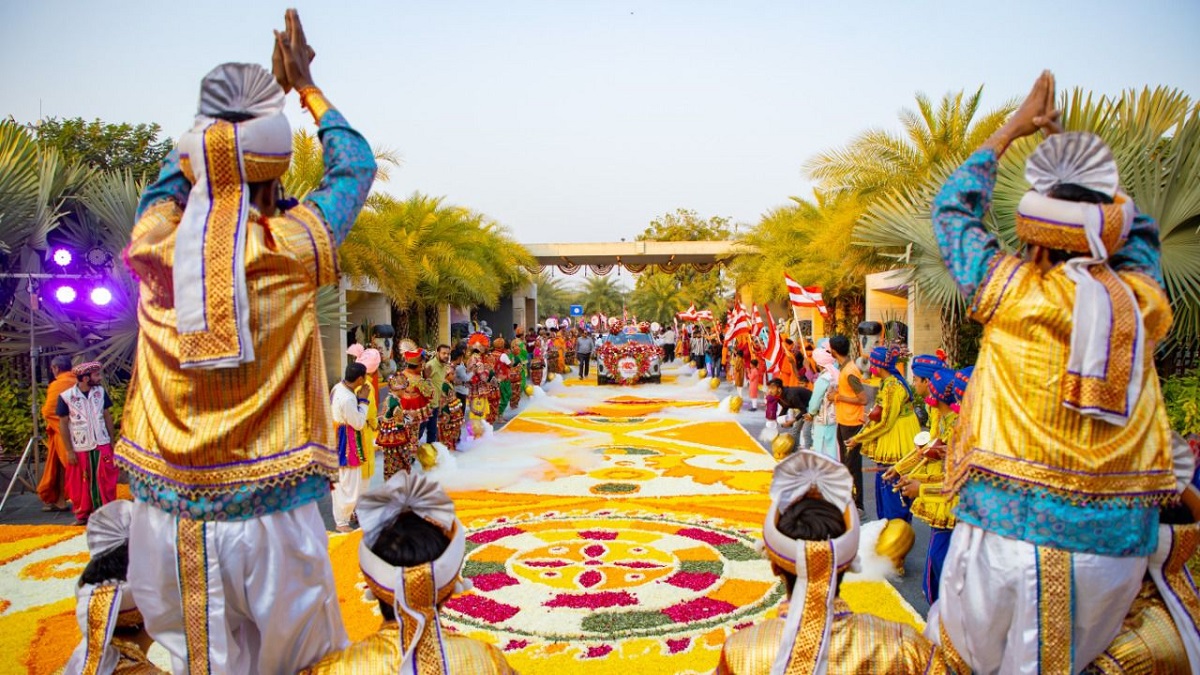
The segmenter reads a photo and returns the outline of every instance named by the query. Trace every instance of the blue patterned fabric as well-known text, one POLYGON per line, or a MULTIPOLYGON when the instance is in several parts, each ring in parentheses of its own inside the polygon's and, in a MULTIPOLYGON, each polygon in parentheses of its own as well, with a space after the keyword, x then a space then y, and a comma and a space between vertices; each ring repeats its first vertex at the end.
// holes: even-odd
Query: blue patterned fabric
POLYGON ((991 149, 981 149, 970 156, 947 180, 934 200, 931 214, 934 232, 942 257, 962 294, 972 305, 976 293, 983 282, 994 258, 1001 253, 999 242, 983 223, 983 216, 990 208, 999 160, 991 149))
POLYGON ((893 489, 893 485, 883 479, 883 474, 892 467, 880 464, 875 476, 875 494, 877 517, 884 520, 899 519, 911 523, 912 519, 911 507, 906 502, 901 493, 893 489))
POLYGON ((340 245, 346 238, 366 200, 377 171, 377 167, 372 149, 365 139, 351 127, 337 109, 330 109, 321 118, 318 134, 323 146, 325 169, 324 177, 318 187, 304 199, 318 208, 324 217, 333 234, 336 244, 340 245))
POLYGON ((937 370, 947 367, 947 364, 941 359, 935 355, 923 354, 913 358, 910 368, 914 376, 926 379, 930 379, 937 370))
POLYGON ((1072 501, 1043 490, 1031 490, 1016 494, 1007 486, 997 486, 976 477, 967 481, 959 491, 959 504, 955 514, 959 521, 971 524, 1002 536, 1042 546, 1050 546, 1074 552, 1110 556, 1147 556, 1156 549, 1159 514, 1157 507, 1132 506, 1120 507, 1101 507, 1072 501))
MULTIPOLYGON (((1003 255, 998 240, 984 225, 983 218, 990 208, 997 175, 998 158, 992 149, 980 149, 971 155, 947 180, 933 202, 932 215, 933 230, 943 259, 968 304, 974 305, 975 295, 984 281, 996 256, 1003 255)), ((1135 217, 1127 243, 1109 258, 1109 264, 1114 270, 1139 272, 1148 275, 1162 286, 1161 255, 1158 226, 1152 217, 1140 213, 1135 217)))
POLYGON ((330 481, 326 477, 313 475, 289 484, 252 489, 246 488, 230 495, 186 499, 173 489, 151 485, 131 476, 130 483, 131 492, 138 501, 145 502, 165 512, 183 519, 211 521, 238 521, 291 510, 307 503, 317 501, 330 492, 330 481))
POLYGON ((923 586, 924 593, 928 603, 931 605, 938 600, 941 575, 951 538, 953 529, 931 528, 923 586))
MULTIPOLYGON (((330 109, 323 115, 319 125, 318 134, 323 146, 325 173, 319 187, 304 199, 317 208, 324 218, 338 246, 344 241, 365 202, 377 170, 374 154, 366 140, 354 130, 337 109, 330 109)), ((171 151, 165 159, 155 182, 143 191, 137 213, 138 218, 153 204, 169 199, 184 206, 192 186, 180 168, 178 149, 171 151)))

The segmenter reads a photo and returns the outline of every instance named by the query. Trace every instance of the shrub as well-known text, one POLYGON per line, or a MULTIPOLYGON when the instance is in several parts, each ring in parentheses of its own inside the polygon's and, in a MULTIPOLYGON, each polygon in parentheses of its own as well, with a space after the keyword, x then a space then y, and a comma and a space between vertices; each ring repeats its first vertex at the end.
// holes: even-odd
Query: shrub
POLYGON ((1174 430, 1185 436, 1192 434, 1200 434, 1200 369, 1188 374, 1172 376, 1164 379, 1162 383, 1163 395, 1171 425, 1174 430))

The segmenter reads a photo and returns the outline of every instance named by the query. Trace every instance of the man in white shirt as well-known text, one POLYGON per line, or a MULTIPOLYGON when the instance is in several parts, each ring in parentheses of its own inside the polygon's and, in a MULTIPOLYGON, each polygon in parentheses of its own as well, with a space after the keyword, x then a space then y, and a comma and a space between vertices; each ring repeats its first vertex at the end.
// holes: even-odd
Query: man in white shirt
POLYGON ((670 327, 665 327, 661 336, 662 346, 664 350, 664 362, 673 363, 675 359, 676 337, 674 330, 670 327))
POLYGON ((365 450, 361 433, 366 421, 370 392, 366 385, 366 367, 359 363, 351 363, 346 367, 343 380, 334 386, 331 395, 331 411, 336 430, 339 462, 339 477, 332 493, 332 508, 337 532, 351 532, 350 520, 361 494, 362 480, 361 466, 365 459, 363 454, 365 450))

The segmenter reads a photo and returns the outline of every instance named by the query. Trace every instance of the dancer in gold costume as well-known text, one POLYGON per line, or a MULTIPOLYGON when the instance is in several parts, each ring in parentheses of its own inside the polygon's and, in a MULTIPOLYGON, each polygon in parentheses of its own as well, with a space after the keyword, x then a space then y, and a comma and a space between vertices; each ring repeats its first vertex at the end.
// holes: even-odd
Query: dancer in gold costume
POLYGON ((403 473, 393 476, 385 485, 364 495, 357 510, 364 535, 359 548, 360 565, 368 586, 378 601, 384 622, 378 632, 340 652, 330 655, 303 672, 318 675, 378 673, 405 673, 413 675, 497 675, 513 673, 498 648, 463 636, 448 634, 438 625, 440 604, 465 587, 459 576, 465 553, 465 527, 456 517, 454 504, 438 484, 418 475, 403 473))
POLYGON ((1142 585, 1147 556, 1154 551, 1160 505, 1176 497, 1179 489, 1172 468, 1169 427, 1151 355, 1171 324, 1171 308, 1163 288, 1157 227, 1121 188, 1116 160, 1100 138, 1087 133, 1058 133, 1053 75, 1046 71, 1009 121, 949 177, 933 205, 933 225, 943 258, 969 304, 970 315, 985 326, 975 371, 963 401, 959 428, 946 456, 946 486, 958 492, 957 524, 948 550, 939 601, 931 610, 928 632, 951 654, 956 651, 975 672, 1078 672, 1111 644, 1142 585), (1026 160, 1025 176, 1032 187, 1016 207, 1016 233, 1027 246, 1022 255, 1008 254, 983 219, 989 210, 1000 158, 1012 141, 1041 130, 1049 135, 1026 160))
POLYGON ((146 653, 152 641, 144 626, 144 621, 128 588, 129 540, 131 502, 117 499, 97 509, 89 520, 86 536, 90 561, 83 571, 76 592, 76 613, 82 638, 67 664, 63 675, 149 675, 163 673, 147 657, 146 653))
POLYGON ((138 345, 116 452, 136 500, 132 514, 130 583, 151 636, 170 653, 174 671, 289 673, 346 644, 318 501, 326 496, 339 467, 315 308, 318 288, 338 281, 336 248, 349 232, 375 178, 376 166, 371 148, 314 84, 308 67, 313 55, 296 12, 288 11, 286 32, 276 33, 275 74, 255 64, 223 64, 203 78, 197 120, 165 161, 158 179, 143 194, 125 258, 138 284, 138 345), (326 170, 321 184, 301 201, 282 199, 280 178, 289 167, 293 132, 284 113, 285 92, 294 88, 317 126, 326 170))
POLYGON ((779 675, 794 673, 828 673, 832 675, 858 673, 900 674, 948 672, 939 649, 910 627, 866 614, 854 613, 838 595, 842 576, 855 562, 858 553, 859 519, 852 497, 853 480, 848 470, 838 461, 818 453, 801 450, 777 465, 771 487, 772 503, 765 520, 763 538, 768 558, 788 586, 791 600, 785 615, 736 632, 726 641, 716 673, 720 675, 779 675))

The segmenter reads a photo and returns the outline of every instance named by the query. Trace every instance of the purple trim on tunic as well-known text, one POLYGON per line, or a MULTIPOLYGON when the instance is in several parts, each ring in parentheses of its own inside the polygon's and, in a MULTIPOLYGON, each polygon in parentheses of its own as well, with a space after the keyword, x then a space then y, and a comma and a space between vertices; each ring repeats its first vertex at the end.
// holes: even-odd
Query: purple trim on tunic
MULTIPOLYGON (((144 455, 161 460, 172 468, 187 471, 200 471, 248 465, 270 460, 282 458, 314 447, 334 454, 331 449, 321 444, 312 442, 271 455, 254 459, 209 465, 204 467, 184 467, 170 463, 159 455, 149 451, 132 441, 128 437, 122 436, 120 441, 144 455)), ((198 484, 184 483, 148 472, 140 467, 132 466, 125 460, 121 463, 131 470, 143 475, 150 476, 155 480, 174 485, 187 489, 206 487, 227 487, 231 484, 221 483, 204 483, 198 484)))

